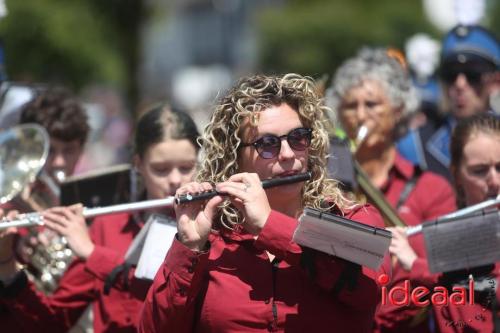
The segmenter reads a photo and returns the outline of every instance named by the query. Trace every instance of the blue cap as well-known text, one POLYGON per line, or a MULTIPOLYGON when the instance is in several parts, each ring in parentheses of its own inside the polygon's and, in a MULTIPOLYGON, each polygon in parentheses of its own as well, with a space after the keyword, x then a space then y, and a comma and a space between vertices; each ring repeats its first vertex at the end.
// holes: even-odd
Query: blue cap
POLYGON ((465 63, 469 61, 485 61, 491 64, 497 68, 500 68, 500 46, 498 40, 495 35, 484 28, 480 26, 474 25, 467 26, 463 25, 459 25, 452 29, 445 37, 443 41, 442 54, 442 58, 443 62, 453 61, 457 61, 461 63, 465 63))

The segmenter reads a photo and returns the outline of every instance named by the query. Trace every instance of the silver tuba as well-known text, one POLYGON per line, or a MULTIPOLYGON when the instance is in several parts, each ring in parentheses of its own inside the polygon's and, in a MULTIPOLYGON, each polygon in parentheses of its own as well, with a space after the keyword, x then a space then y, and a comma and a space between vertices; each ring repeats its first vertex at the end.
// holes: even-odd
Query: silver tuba
MULTIPOLYGON (((0 205, 26 212, 47 208, 53 201, 45 198, 53 198, 57 194, 41 195, 30 191, 32 184, 38 181, 44 182, 46 188, 52 189, 53 185, 47 182, 42 170, 48 157, 50 142, 49 136, 44 128, 36 124, 22 124, 0 132, 0 205)), ((65 239, 47 230, 40 234, 46 242, 40 242, 33 248, 29 248, 23 259, 27 260, 32 269, 31 272, 38 289, 47 293, 54 290, 60 277, 73 257, 72 251, 66 245, 65 239)), ((39 237, 39 233, 31 228, 27 237, 39 237)))
POLYGON ((0 205, 5 204, 18 196, 26 186, 34 182, 42 169, 48 156, 49 148, 49 136, 43 127, 35 124, 23 124, 0 132, 0 205))

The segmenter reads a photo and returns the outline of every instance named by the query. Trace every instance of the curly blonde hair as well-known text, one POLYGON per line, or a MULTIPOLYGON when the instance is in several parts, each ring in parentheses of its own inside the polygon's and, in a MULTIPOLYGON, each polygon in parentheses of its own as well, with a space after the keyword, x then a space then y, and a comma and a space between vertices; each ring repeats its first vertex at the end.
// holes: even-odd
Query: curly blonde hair
MULTIPOLYGON (((232 175, 239 172, 238 157, 238 152, 241 142, 241 130, 244 122, 249 119, 251 126, 257 126, 258 113, 272 106, 277 106, 285 103, 298 112, 300 120, 304 126, 313 129, 311 145, 308 150, 308 168, 312 175, 311 180, 306 183, 302 191, 302 206, 314 207, 325 211, 330 210, 335 206, 341 209, 347 208, 350 203, 342 194, 337 181, 327 178, 326 158, 329 147, 329 140, 326 128, 329 124, 325 116, 329 109, 324 104, 312 79, 295 74, 287 74, 282 76, 269 76, 259 75, 243 78, 222 98, 216 107, 209 123, 205 128, 202 137, 198 140, 205 154, 197 176, 198 181, 207 181, 214 184, 220 182, 225 181, 232 175)), ((219 211, 220 221, 225 228, 232 229, 235 225, 243 223, 242 215, 227 200, 219 211)))

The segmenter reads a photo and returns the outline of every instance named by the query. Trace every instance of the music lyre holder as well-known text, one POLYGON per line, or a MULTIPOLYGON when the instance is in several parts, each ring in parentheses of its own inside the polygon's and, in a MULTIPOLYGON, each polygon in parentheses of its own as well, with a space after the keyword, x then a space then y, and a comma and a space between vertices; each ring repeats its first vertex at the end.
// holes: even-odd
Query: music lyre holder
POLYGON ((500 194, 494 199, 490 199, 468 207, 459 210, 442 216, 433 221, 429 221, 418 225, 409 227, 406 232, 406 236, 412 236, 421 233, 424 224, 433 224, 447 221, 471 215, 494 206, 500 205, 500 194))

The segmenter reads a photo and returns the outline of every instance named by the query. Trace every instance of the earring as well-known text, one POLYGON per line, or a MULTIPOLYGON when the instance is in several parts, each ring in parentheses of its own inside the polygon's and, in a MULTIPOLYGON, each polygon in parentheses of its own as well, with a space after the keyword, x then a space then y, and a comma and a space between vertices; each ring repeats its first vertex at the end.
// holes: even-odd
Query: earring
POLYGON ((251 116, 250 122, 251 120, 251 125, 255 127, 258 126, 259 115, 258 112, 253 112, 251 116))

